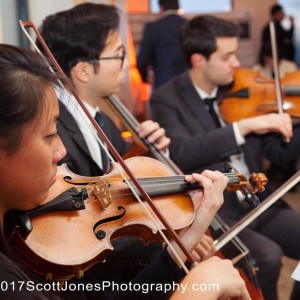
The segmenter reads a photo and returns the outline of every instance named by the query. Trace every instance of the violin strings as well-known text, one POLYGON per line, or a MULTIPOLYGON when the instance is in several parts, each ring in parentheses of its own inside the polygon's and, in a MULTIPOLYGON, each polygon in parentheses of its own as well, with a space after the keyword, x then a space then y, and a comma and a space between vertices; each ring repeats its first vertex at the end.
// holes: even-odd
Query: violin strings
MULTIPOLYGON (((139 179, 137 180, 146 179, 148 180, 153 179, 159 179, 159 181, 164 180, 176 180, 181 179, 179 180, 184 180, 184 179, 186 175, 174 175, 170 176, 164 176, 146 177, 142 177, 139 179)), ((224 175, 228 178, 231 179, 239 179, 239 177, 235 175, 237 174, 231 173, 221 173, 224 175)), ((120 180, 120 178, 118 177, 109 177, 108 180, 120 180)), ((103 182, 105 179, 104 177, 103 182)))
MULTIPOLYGON (((172 177, 167 177, 165 178, 161 177, 158 179, 155 177, 143 178, 139 179, 139 183, 149 192, 154 192, 165 191, 169 189, 177 189, 180 182, 180 188, 183 188, 181 189, 187 188, 192 184, 189 182, 184 181, 184 176, 171 176, 172 177), (163 190, 161 189, 161 186, 163 186, 167 189, 163 190)), ((111 191, 120 191, 125 189, 129 187, 125 186, 124 187, 112 188, 108 189, 111 191)), ((133 194, 134 193, 131 192, 127 193, 123 193, 115 196, 119 197, 120 196, 129 196, 133 194)), ((106 186, 110 185, 104 182, 98 186, 106 186)), ((228 176, 234 179, 238 178, 235 176, 228 176)), ((112 178, 119 181, 121 179, 119 178, 112 178)), ((199 189, 202 187, 200 184, 199 189)), ((88 189, 89 190, 93 188, 88 189)))

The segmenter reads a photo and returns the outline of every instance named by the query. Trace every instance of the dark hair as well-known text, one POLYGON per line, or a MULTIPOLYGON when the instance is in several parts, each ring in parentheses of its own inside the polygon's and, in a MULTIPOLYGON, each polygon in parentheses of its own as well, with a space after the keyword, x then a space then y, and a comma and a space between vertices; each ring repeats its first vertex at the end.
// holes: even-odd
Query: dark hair
POLYGON ((48 86, 57 84, 57 76, 52 73, 42 57, 34 51, 27 49, 23 49, 8 45, 0 44, 0 124, 0 148, 13 153, 18 147, 20 143, 22 135, 21 127, 37 119, 41 116, 45 103, 45 91, 48 86))
POLYGON ((177 10, 179 9, 179 5, 178 0, 159 0, 159 5, 165 10, 177 10))
MULTIPOLYGON (((116 7, 102 4, 85 3, 76 6, 69 10, 64 11, 48 16, 43 22, 40 29, 41 34, 52 53, 67 76, 70 76, 70 70, 80 61, 88 61, 94 64, 96 71, 99 65, 98 58, 105 48, 108 37, 114 31, 118 30, 120 16, 116 7)), ((37 42, 38 47, 43 51, 39 42, 37 42)))
POLYGON ((191 19, 183 29, 180 36, 180 41, 183 54, 187 64, 191 67, 190 59, 193 54, 198 53, 202 54, 207 60, 209 59, 211 54, 216 51, 217 47, 216 42, 216 37, 238 37, 240 33, 240 27, 236 23, 212 16, 208 15, 203 15, 191 19))
MULTIPOLYGON (((0 149, 6 151, 11 154, 17 150, 22 140, 22 128, 28 124, 35 121, 41 116, 47 100, 45 92, 48 88, 57 84, 58 77, 50 71, 49 67, 38 53, 28 49, 23 49, 10 45, 0 44, 0 136, 0 149)), ((27 281, 35 279, 35 277, 28 276, 28 271, 14 251, 10 246, 4 233, 2 219, 0 222, 0 260, 14 268, 16 276, 27 281)), ((33 299, 60 299, 51 292, 39 292, 35 290, 30 293, 33 299)))
POLYGON ((276 4, 272 6, 270 10, 270 15, 273 16, 277 13, 283 11, 283 7, 280 5, 276 4))

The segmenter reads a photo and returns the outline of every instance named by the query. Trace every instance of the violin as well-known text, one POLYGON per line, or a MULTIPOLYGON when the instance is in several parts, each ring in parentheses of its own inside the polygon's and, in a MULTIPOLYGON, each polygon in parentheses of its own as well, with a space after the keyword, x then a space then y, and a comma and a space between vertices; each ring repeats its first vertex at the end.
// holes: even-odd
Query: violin
MULTIPOLYGON (((219 110, 222 117, 225 122, 230 123, 246 118, 253 117, 259 115, 278 111, 277 96, 275 84, 275 80, 262 77, 259 72, 243 68, 239 68, 235 70, 233 85, 231 89, 224 94, 219 106, 219 110)), ((283 97, 283 107, 284 111, 290 114, 292 118, 300 119, 300 71, 296 71, 285 75, 285 76, 281 81, 281 86, 283 97)))
MULTIPOLYGON (((176 175, 183 175, 182 171, 176 166, 172 160, 167 157, 161 152, 156 149, 147 139, 139 137, 136 131, 136 127, 140 124, 116 96, 112 95, 105 98, 101 103, 102 109, 106 110, 108 109, 114 117, 117 116, 128 130, 132 133, 133 139, 135 143, 131 150, 125 154, 125 157, 131 157, 137 155, 144 155, 148 154, 169 166, 176 175)), ((248 271, 247 274, 240 268, 238 268, 240 275, 245 282, 248 291, 252 299, 263 300, 262 292, 259 287, 258 281, 256 277, 256 269, 253 261, 250 257, 249 250, 238 237, 234 236, 228 244, 230 253, 231 255, 226 258, 230 258, 234 264, 243 259, 245 260, 245 266, 248 271)), ((216 230, 220 231, 224 233, 230 229, 218 214, 216 214, 209 229, 206 234, 212 237, 211 233, 216 233, 216 230)), ((215 254, 221 258, 225 258, 224 254, 219 251, 215 254)))
MULTIPOLYGON (((48 199, 44 204, 30 211, 11 211, 6 214, 4 220, 5 229, 9 242, 28 267, 48 279, 67 280, 74 277, 82 277, 84 272, 98 262, 103 262, 107 254, 113 250, 111 241, 120 237, 133 236, 140 238, 146 244, 152 241, 161 241, 162 239, 152 221, 146 213, 117 169, 113 168, 108 175, 97 177, 85 177, 74 174, 67 169, 66 165, 62 165, 59 169, 56 183, 51 187, 48 199)), ((161 212, 168 220, 173 229, 177 232, 189 226, 194 221, 194 205, 188 192, 194 190, 203 188, 200 184, 195 182, 190 183, 185 181, 183 175, 174 175, 171 169, 160 161, 147 157, 134 157, 125 161, 135 175, 139 182, 150 195, 161 212)), ((228 189, 244 191, 246 186, 253 192, 264 189, 267 180, 263 174, 251 174, 251 185, 242 174, 224 173, 229 179, 228 189)), ((154 215, 155 220, 168 237, 170 236, 158 218, 154 215)))

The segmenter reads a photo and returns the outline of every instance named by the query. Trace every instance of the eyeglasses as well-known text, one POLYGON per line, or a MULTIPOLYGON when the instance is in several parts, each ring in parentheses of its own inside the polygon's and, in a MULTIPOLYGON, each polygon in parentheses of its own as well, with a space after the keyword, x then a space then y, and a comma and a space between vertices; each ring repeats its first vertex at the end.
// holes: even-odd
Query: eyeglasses
POLYGON ((125 49, 123 49, 122 54, 121 56, 104 57, 101 57, 97 60, 105 60, 120 59, 121 61, 121 69, 122 69, 124 61, 126 56, 126 52, 125 49))

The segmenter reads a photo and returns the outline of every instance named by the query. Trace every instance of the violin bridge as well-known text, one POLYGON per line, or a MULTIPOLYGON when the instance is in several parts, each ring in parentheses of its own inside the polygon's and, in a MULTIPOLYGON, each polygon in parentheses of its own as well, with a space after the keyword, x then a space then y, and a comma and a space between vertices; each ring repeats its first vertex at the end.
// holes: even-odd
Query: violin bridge
POLYGON ((93 194, 100 203, 103 209, 106 209, 111 203, 112 202, 110 193, 108 188, 104 181, 97 181, 93 188, 93 194))

